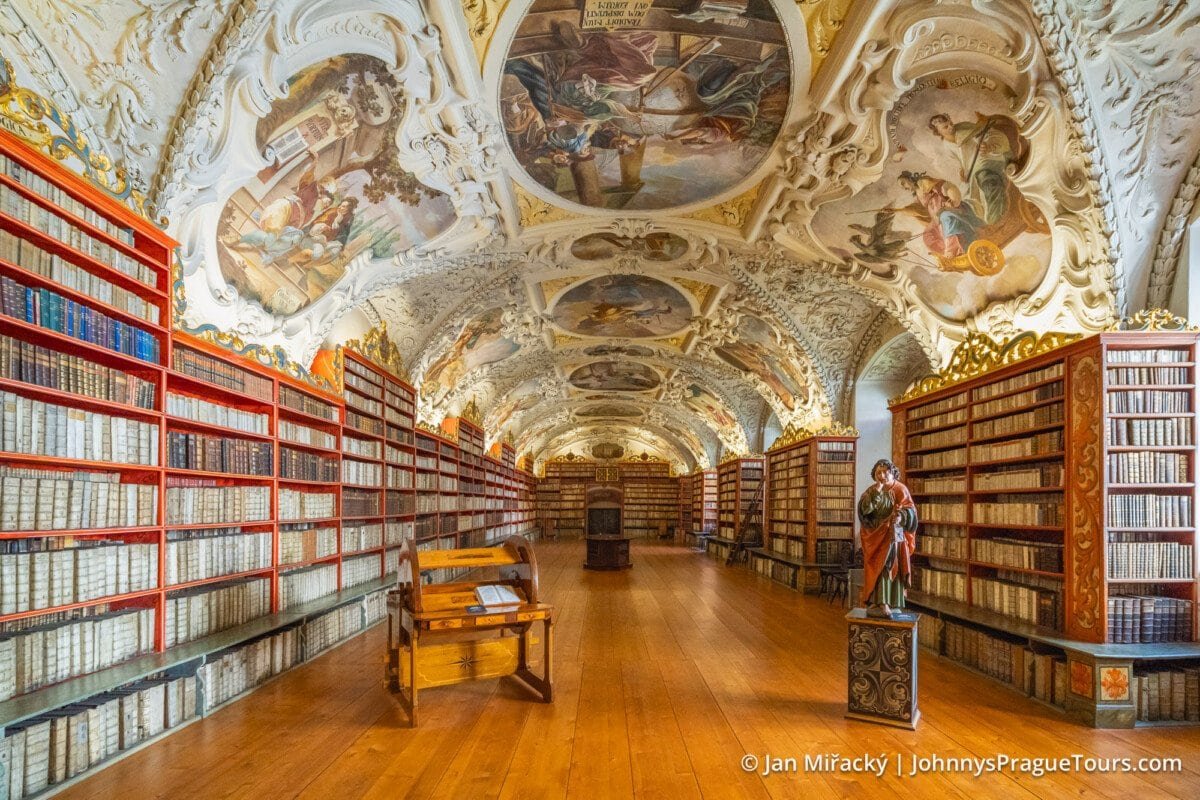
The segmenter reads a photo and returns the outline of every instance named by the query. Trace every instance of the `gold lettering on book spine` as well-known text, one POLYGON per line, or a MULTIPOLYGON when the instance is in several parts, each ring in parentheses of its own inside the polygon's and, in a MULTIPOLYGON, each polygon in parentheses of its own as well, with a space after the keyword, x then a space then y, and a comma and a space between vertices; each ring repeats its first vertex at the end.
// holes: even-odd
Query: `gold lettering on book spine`
POLYGON ((1103 452, 1101 434, 1102 415, 1101 410, 1102 396, 1100 367, 1096 354, 1085 354, 1069 359, 1069 435, 1066 473, 1071 476, 1067 502, 1071 516, 1067 532, 1068 540, 1065 581, 1068 591, 1065 613, 1065 633, 1069 638, 1095 642, 1104 641, 1103 573, 1102 569, 1104 542, 1101 507, 1103 491, 1103 452))

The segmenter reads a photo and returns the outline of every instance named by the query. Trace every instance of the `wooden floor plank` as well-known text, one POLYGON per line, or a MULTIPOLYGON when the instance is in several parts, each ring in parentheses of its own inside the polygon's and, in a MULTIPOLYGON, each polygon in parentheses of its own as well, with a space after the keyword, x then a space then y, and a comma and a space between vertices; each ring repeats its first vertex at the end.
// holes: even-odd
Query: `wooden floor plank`
POLYGON ((385 632, 381 625, 206 718, 62 792, 61 798, 397 798, 499 797, 514 800, 577 798, 744 798, 940 796, 955 798, 1200 797, 1200 727, 1097 731, 1077 724, 1061 713, 927 652, 920 655, 922 724, 912 732, 845 720, 845 611, 679 547, 635 542, 633 571, 596 573, 582 571, 583 543, 568 541, 538 545, 543 596, 557 609, 555 703, 543 704, 514 680, 488 681, 422 691, 422 726, 411 730, 381 681, 385 632), (1054 773, 1038 778, 1008 772, 983 777, 948 772, 912 777, 895 775, 896 758, 907 771, 912 756, 990 756, 1045 757, 1079 754, 1109 757, 1174 756, 1185 758, 1183 774, 1054 773), (883 777, 835 772, 764 775, 742 770, 739 761, 746 754, 799 758, 819 754, 887 754, 893 770, 883 777))

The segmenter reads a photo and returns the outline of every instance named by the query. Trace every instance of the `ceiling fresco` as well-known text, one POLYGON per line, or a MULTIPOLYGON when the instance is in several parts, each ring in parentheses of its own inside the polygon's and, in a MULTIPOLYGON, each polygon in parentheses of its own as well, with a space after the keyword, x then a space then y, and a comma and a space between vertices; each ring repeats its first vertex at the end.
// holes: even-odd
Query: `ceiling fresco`
POLYGON ((508 47, 499 88, 499 110, 509 147, 524 176, 560 198, 583 206, 612 210, 656 210, 693 204, 720 195, 744 180, 761 164, 778 138, 790 98, 791 67, 786 34, 771 3, 765 0, 712 3, 705 0, 535 0, 526 11, 508 47))
POLYGON ((143 189, 179 243, 178 323, 199 335, 236 341, 261 360, 307 366, 318 352, 384 324, 419 392, 418 415, 431 425, 476 403, 491 441, 509 435, 538 461, 602 444, 663 458, 683 469, 713 465, 729 452, 760 452, 780 426, 849 422, 857 380, 891 383, 940 364, 972 330, 1003 338, 1022 330, 1087 332, 1171 295, 1200 182, 1195 53, 1200 51, 1200 9, 1193 4, 1029 3, 1024 0, 471 0, 461 3, 343 0, 51 3, 17 0, 0 5, 0 50, 18 77, 71 117, 81 135, 143 189))
POLYGON ((550 314, 554 323, 566 332, 589 337, 650 338, 669 336, 684 329, 693 315, 692 303, 684 293, 666 282, 642 275, 604 275, 580 283, 564 292, 554 303, 550 314))

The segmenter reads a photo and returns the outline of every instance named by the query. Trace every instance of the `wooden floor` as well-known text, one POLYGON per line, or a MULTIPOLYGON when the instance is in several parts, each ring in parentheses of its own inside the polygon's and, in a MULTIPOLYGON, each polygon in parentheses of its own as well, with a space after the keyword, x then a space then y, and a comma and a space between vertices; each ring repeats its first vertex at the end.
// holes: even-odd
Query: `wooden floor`
POLYGON ((926 797, 1197 797, 1200 793, 1200 729, 1192 727, 1095 732, 998 684, 928 654, 920 656, 922 725, 913 733, 843 719, 846 672, 844 611, 679 547, 636 545, 632 572, 583 572, 581 541, 540 545, 543 593, 557 607, 555 703, 532 702, 511 678, 422 692, 422 726, 410 731, 381 683, 384 627, 378 627, 208 717, 61 793, 62 798, 456 798, 641 798, 926 797), (1184 761, 1182 774, 994 774, 978 779, 964 773, 898 777, 894 760, 922 756, 993 756, 1001 753, 1023 758, 1091 754, 1107 757, 1180 756, 1184 761), (803 758, 824 753, 891 756, 887 776, 803 773, 803 758), (739 763, 746 754, 797 758, 802 772, 764 776, 743 771, 739 763))

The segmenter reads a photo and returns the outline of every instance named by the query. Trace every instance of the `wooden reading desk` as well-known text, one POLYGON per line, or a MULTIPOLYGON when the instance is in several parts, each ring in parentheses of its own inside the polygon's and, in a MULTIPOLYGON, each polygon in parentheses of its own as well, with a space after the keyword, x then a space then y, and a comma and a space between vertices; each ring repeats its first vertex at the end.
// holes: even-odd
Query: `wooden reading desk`
POLYGON ((404 543, 400 556, 399 586, 388 594, 388 646, 386 666, 387 687, 398 696, 414 727, 417 723, 418 689, 512 675, 524 681, 547 702, 552 702, 552 607, 540 602, 536 560, 529 541, 514 535, 498 547, 418 551, 412 538, 404 543), (521 598, 520 604, 491 606, 481 613, 468 612, 467 607, 477 605, 476 586, 506 585, 521 598), (421 571, 462 568, 499 570, 489 579, 423 585, 421 571), (543 627, 543 675, 537 676, 530 667, 534 660, 532 628, 539 620, 543 627))

